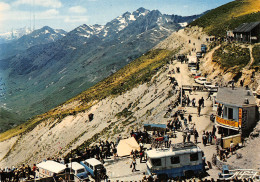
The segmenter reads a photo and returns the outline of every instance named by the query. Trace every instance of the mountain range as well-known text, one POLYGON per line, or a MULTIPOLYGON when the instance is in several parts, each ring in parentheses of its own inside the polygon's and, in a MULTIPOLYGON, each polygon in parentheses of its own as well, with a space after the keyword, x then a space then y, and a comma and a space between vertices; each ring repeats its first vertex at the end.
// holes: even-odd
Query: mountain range
POLYGON ((132 13, 127 12, 104 25, 82 25, 67 33, 62 32, 53 36, 52 32, 58 32, 47 27, 40 29, 22 37, 16 41, 11 43, 16 46, 8 46, 4 45, 4 47, 11 47, 19 52, 15 56, 8 52, 3 56, 7 59, 1 59, 0 64, 5 77, 6 91, 4 101, 7 107, 19 114, 21 118, 26 119, 36 114, 42 113, 62 103, 97 83, 99 81, 114 73, 127 64, 149 50, 159 42, 174 32, 202 15, 197 15, 184 17, 173 15, 165 15, 157 10, 148 10, 141 7, 132 13), (18 48, 27 46, 30 48, 20 52, 18 48), (51 42, 46 44, 49 40, 51 42))
POLYGON ((45 26, 42 28, 34 31, 28 34, 25 34, 18 39, 15 39, 15 38, 11 41, 7 43, 0 44, 0 59, 4 59, 13 56, 17 55, 17 54, 22 52, 33 46, 41 44, 46 44, 52 42, 54 42, 59 39, 65 36, 67 32, 61 29, 57 29, 55 30, 47 26, 45 26))
POLYGON ((12 31, 4 32, 0 33, 0 44, 7 43, 18 39, 24 35, 30 34, 32 32, 31 29, 27 27, 22 27, 24 28, 14 29, 12 31))

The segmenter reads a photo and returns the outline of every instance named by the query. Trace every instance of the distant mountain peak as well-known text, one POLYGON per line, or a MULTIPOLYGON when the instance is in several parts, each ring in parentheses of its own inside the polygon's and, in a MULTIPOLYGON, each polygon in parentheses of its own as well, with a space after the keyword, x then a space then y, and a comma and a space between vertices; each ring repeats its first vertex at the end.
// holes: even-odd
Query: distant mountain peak
POLYGON ((137 9, 136 12, 143 13, 147 11, 150 11, 142 7, 141 7, 137 9))

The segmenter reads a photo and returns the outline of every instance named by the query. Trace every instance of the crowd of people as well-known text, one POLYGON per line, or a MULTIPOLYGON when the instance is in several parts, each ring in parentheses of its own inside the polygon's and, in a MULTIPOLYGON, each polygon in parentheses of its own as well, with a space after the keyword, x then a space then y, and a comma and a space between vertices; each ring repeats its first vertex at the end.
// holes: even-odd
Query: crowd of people
POLYGON ((21 181, 24 179, 30 180, 30 179, 35 177, 35 175, 37 168, 35 164, 34 164, 32 168, 28 165, 26 165, 22 164, 19 168, 15 168, 14 166, 10 168, 7 167, 3 169, 0 169, 0 181, 3 182, 7 182, 12 181, 16 182, 21 181))

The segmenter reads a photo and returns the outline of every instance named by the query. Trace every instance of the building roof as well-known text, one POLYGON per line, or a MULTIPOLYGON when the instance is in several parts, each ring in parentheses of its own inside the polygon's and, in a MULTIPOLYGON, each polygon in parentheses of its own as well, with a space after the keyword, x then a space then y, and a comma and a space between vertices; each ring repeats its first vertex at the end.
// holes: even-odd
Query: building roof
POLYGON ((249 32, 253 29, 260 24, 260 21, 256 22, 244 23, 240 25, 235 29, 234 30, 233 32, 236 33, 242 33, 249 32))
POLYGON ((223 104, 232 105, 232 106, 241 107, 245 105, 244 103, 245 99, 248 99, 250 105, 251 104, 256 104, 256 100, 251 90, 246 90, 246 88, 242 87, 236 88, 235 87, 233 91, 232 88, 224 87, 220 87, 218 90, 216 100, 216 102, 223 104))

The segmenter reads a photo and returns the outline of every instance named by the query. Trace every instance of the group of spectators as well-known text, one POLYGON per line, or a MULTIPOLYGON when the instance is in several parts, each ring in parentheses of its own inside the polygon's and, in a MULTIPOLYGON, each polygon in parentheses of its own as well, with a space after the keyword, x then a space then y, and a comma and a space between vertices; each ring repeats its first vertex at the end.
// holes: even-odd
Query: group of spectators
MULTIPOLYGON (((237 179, 237 178, 230 180, 219 180, 221 179, 214 180, 213 178, 209 179, 194 179, 196 178, 190 179, 185 179, 185 177, 183 177, 177 178, 179 177, 172 179, 167 179, 163 181, 168 182, 253 182, 253 179, 252 178, 246 179, 246 178, 242 180, 243 179, 237 179)), ((160 181, 157 176, 158 175, 145 175, 144 173, 143 179, 140 181, 139 182, 158 182, 160 181)), ((138 181, 129 181, 132 182, 136 182, 138 181)), ((116 182, 120 182, 119 180, 116 182)))
POLYGON ((34 164, 32 168, 28 165, 26 165, 22 164, 19 168, 15 168, 14 165, 12 168, 8 168, 0 169, 0 181, 3 182, 7 182, 11 181, 15 182, 22 181, 24 179, 30 180, 30 179, 35 177, 35 175, 37 168, 35 164, 34 164))

